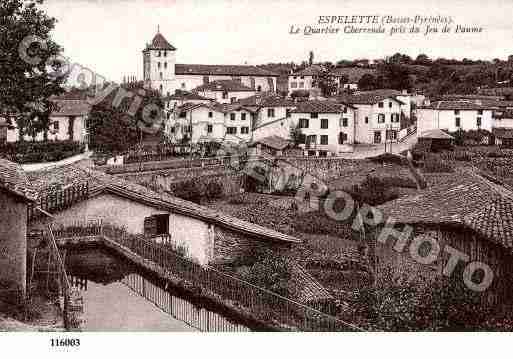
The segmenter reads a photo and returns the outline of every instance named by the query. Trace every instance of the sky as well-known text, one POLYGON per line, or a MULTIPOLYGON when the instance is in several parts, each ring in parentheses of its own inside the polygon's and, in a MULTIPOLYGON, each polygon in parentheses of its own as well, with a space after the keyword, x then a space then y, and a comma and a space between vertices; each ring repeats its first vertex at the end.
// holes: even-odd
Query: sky
POLYGON ((451 1, 431 0, 259 0, 69 0, 46 0, 43 6, 47 13, 59 20, 52 36, 64 49, 64 55, 73 61, 87 67, 110 80, 119 81, 125 76, 142 77, 142 50, 159 30, 176 49, 177 63, 208 64, 248 64, 253 65, 271 62, 300 62, 308 59, 309 50, 314 52, 315 60, 336 62, 341 59, 380 58, 399 52, 415 57, 422 52, 432 57, 488 59, 504 58, 513 53, 513 23, 511 19, 513 0, 455 0, 451 1), (397 17, 432 16, 453 17, 453 28, 458 24, 483 28, 482 33, 416 34, 329 34, 303 35, 304 26, 324 27, 318 24, 319 16, 351 16, 356 15, 391 16, 397 17), (302 29, 300 34, 291 35, 289 31, 292 24, 302 29))

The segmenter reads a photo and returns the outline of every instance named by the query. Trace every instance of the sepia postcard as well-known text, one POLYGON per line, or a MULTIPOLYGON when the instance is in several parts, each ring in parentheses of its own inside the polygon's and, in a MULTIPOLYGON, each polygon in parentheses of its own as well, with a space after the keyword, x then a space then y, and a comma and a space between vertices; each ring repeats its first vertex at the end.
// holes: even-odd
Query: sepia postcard
MULTIPOLYGON (((299 341, 313 346, 319 332, 339 332, 335 340, 373 340, 368 333, 397 332, 494 332, 492 339, 513 330, 513 150, 513 1, 365 0, 250 0, 1 0, 0 5, 0 332, 2 346, 14 332, 23 332, 30 344, 33 333, 41 333, 47 352, 77 351, 106 333, 115 334, 129 346, 144 332, 163 346, 181 333, 193 347, 201 332, 266 333, 307 332, 299 341)), ((255 334, 235 335, 231 340, 256 339, 255 334)), ((249 341, 236 351, 248 352, 249 341)))

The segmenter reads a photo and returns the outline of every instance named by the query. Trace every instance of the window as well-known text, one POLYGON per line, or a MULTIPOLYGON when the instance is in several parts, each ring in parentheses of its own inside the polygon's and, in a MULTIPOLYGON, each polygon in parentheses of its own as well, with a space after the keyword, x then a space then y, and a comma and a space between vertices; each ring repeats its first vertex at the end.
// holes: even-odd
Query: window
POLYGON ((157 55, 157 57, 160 57, 161 55, 161 51, 159 51, 157 55))
POLYGON ((318 113, 311 113, 311 118, 318 118, 318 113))
POLYGON ((208 113, 208 117, 211 118, 213 117, 213 112, 211 111, 209 112, 208 113))
POLYGON ((321 123, 320 125, 321 129, 328 129, 328 119, 321 119, 321 123))
POLYGON ((222 95, 222 99, 228 99, 228 93, 227 92, 223 92, 222 95))
POLYGON ((235 127, 227 127, 227 134, 231 134, 233 135, 237 134, 237 128, 235 127))
POLYGON ((167 62, 164 62, 164 68, 167 69, 167 62))
POLYGON ((267 113, 267 117, 275 117, 275 109, 273 108, 268 108, 267 113))
POLYGON ((170 114, 169 111, 166 115, 167 119, 170 119, 170 114))
POLYGON ((481 117, 477 117, 477 122, 476 120, 477 127, 481 127, 482 123, 482 121, 481 117))
POLYGON ((291 82, 291 88, 297 88, 298 86, 297 82, 291 82))
POLYGON ((192 131, 192 126, 190 125, 185 125, 187 126, 183 126, 183 132, 186 133, 191 133, 192 131))
POLYGON ((343 112, 343 113, 347 113, 348 111, 347 107, 344 107, 343 112))
POLYGON ((483 115, 483 110, 478 110, 478 115, 483 115))
POLYGON ((236 114, 234 113, 230 113, 230 119, 231 121, 235 121, 236 119, 236 114))
POLYGON ((367 115, 365 118, 365 123, 368 124, 369 123, 369 119, 367 115))
POLYGON ((320 138, 320 144, 323 145, 327 145, 328 143, 328 135, 321 135, 320 138))
POLYGON ((299 88, 304 88, 304 82, 299 82, 299 88))
POLYGON ((344 144, 347 140, 348 137, 346 133, 342 132, 340 132, 338 138, 339 145, 340 144, 344 144))
POLYGON ((241 120, 244 121, 246 120, 246 115, 248 114, 244 113, 241 113, 241 120))
POLYGON ((378 105, 379 108, 383 108, 384 107, 384 103, 383 102, 379 102, 378 105))
POLYGON ((305 144, 306 142, 306 135, 304 134, 300 134, 299 137, 299 143, 301 144, 305 144))
POLYGON ((348 119, 346 118, 342 118, 341 121, 341 127, 348 127, 348 119))
POLYGON ((257 88, 257 92, 261 92, 262 90, 262 88, 260 84, 257 88))
POLYGON ((249 127, 241 127, 241 134, 248 134, 249 132, 249 127))
POLYGON ((299 119, 299 128, 309 128, 309 119, 299 119))
POLYGON ((237 101, 236 97, 231 97, 230 100, 231 103, 235 103, 237 101))
POLYGON ((400 115, 398 114, 391 114, 391 122, 395 122, 396 123, 400 122, 400 115))
POLYGON ((179 118, 185 118, 186 116, 186 112, 185 111, 181 111, 179 115, 179 118))
POLYGON ((456 127, 460 127, 461 125, 461 121, 460 117, 456 117, 455 120, 455 125, 456 127))
POLYGON ((396 140, 397 138, 397 131, 395 130, 387 130, 386 133, 387 139, 390 140, 396 140))
POLYGON ((315 135, 308 135, 306 139, 307 144, 316 144, 317 140, 317 136, 315 135))
POLYGON ((59 122, 57 121, 56 120, 53 124, 54 129, 55 131, 59 131, 59 122))
POLYGON ((167 51, 164 51, 164 57, 167 57, 167 51))
POLYGON ((378 123, 384 123, 385 121, 385 115, 383 114, 378 114, 378 123))
POLYGON ((161 64, 159 61, 157 64, 157 68, 160 69, 161 68, 161 64))
POLYGON ((286 109, 286 116, 288 119, 291 115, 291 109, 286 109))
POLYGON ((389 101, 389 108, 392 108, 393 104, 392 101, 389 101))
POLYGON ((162 93, 163 91, 163 87, 162 83, 159 87, 160 92, 162 93))
POLYGON ((209 82, 209 76, 203 76, 203 82, 204 84, 208 84, 209 82))
POLYGON ((293 79, 297 79, 297 76, 293 76, 293 79))
POLYGON ((186 87, 186 83, 182 83, 181 86, 182 89, 185 89, 186 87))
POLYGON ((207 133, 212 133, 213 131, 213 125, 209 124, 207 126, 207 133))
POLYGON ((163 74, 161 71, 160 74, 159 73, 160 76, 161 81, 163 78, 163 74))
POLYGON ((168 234, 169 232, 169 214, 158 214, 160 215, 155 215, 148 217, 144 218, 144 232, 145 236, 149 237, 153 237, 161 235, 168 234))
POLYGON ((304 76, 301 76, 300 79, 304 79, 304 76))

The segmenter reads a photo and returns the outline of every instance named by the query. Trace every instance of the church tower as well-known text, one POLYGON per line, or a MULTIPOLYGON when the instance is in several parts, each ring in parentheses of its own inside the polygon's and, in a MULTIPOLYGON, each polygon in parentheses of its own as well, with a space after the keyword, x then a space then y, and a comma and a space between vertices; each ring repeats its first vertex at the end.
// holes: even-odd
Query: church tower
POLYGON ((157 90, 164 96, 171 95, 175 93, 175 74, 176 52, 177 49, 169 43, 163 35, 158 30, 151 43, 149 43, 143 51, 143 58, 144 80, 145 87, 157 90))

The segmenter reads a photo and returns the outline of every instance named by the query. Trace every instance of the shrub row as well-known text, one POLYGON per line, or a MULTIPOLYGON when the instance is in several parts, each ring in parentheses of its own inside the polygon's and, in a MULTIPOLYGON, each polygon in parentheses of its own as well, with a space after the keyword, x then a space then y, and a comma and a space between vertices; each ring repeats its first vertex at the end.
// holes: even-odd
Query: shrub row
POLYGON ((61 160, 81 153, 85 150, 85 146, 81 143, 70 141, 46 141, 44 142, 24 142, 6 143, 0 145, 0 157, 2 157, 18 163, 29 163, 52 162, 61 160))

